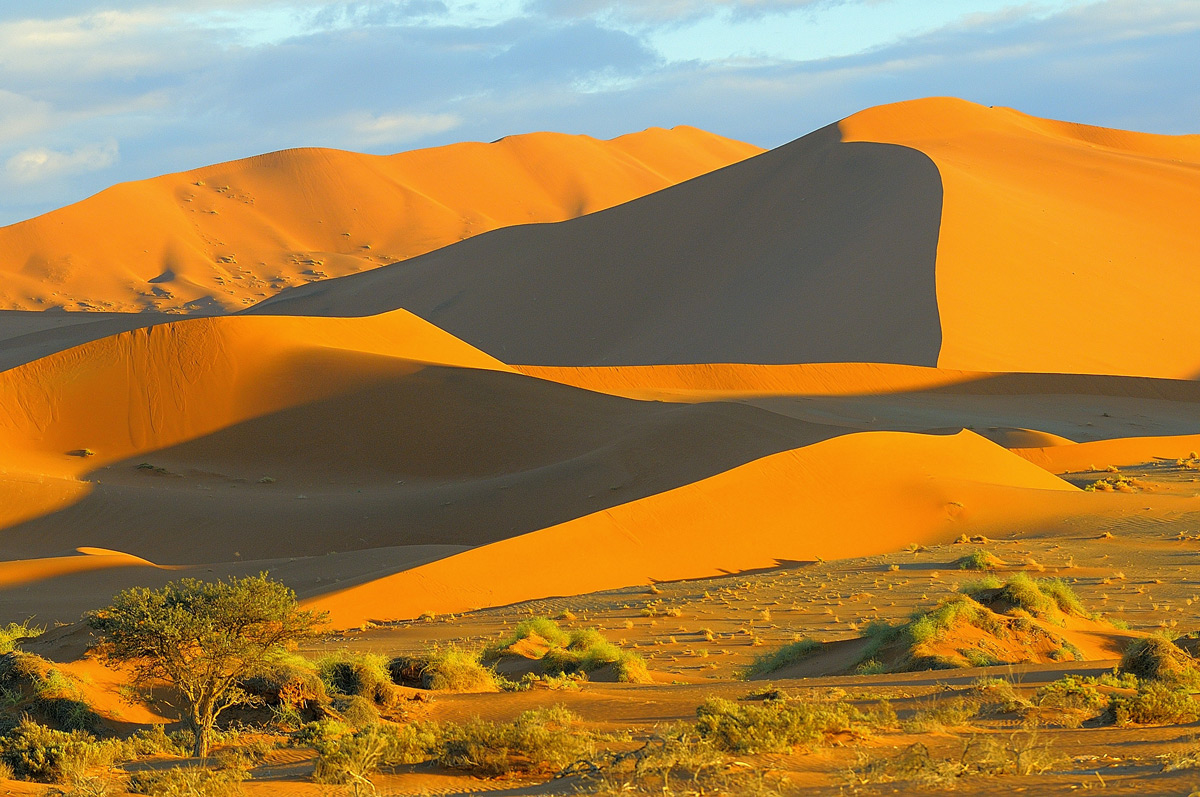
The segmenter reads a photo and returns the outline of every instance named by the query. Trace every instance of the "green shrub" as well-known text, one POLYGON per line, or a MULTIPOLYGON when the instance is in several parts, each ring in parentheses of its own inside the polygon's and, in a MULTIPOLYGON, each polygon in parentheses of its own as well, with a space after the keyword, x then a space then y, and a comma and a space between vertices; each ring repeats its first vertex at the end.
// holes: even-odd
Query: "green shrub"
POLYGON ((188 755, 189 747, 167 734, 163 725, 156 724, 148 729, 139 729, 124 741, 123 758, 132 759, 162 754, 171 755, 188 755))
POLYGON ((44 627, 29 626, 29 620, 21 623, 10 622, 5 626, 0 626, 0 654, 12 652, 21 641, 38 637, 45 631, 44 627))
POLYGON ((1118 668, 1119 673, 1132 675, 1142 680, 1177 680, 1193 678, 1195 674, 1195 660, 1167 638, 1155 635, 1136 640, 1126 648, 1118 668))
POLYGON ((18 778, 56 782, 62 779, 65 767, 71 761, 80 759, 95 760, 106 756, 110 762, 116 749, 98 742, 92 735, 83 731, 62 731, 49 728, 26 717, 0 738, 0 759, 9 766, 18 778))
POLYGON ((322 675, 310 663, 298 656, 294 656, 268 664, 242 682, 241 687, 246 693, 262 701, 264 705, 273 708, 283 706, 294 708, 298 711, 312 711, 329 702, 328 691, 322 675))
POLYGON ((1042 593, 1054 601, 1060 611, 1066 614, 1086 617, 1090 615, 1074 591, 1064 580, 1057 578, 1037 579, 1037 585, 1042 593))
POLYGON ((1109 710, 1115 723, 1119 725, 1137 724, 1156 725, 1183 724, 1200 719, 1200 707, 1189 690, 1178 685, 1157 681, 1144 681, 1138 684, 1137 692, 1133 696, 1115 695, 1111 697, 1109 710))
POLYGON ((483 657, 492 660, 504 658, 514 646, 525 640, 534 640, 546 644, 548 648, 540 659, 548 675, 568 675, 576 673, 592 673, 609 667, 619 681, 642 683, 650 681, 649 671, 644 659, 636 654, 622 650, 595 628, 573 630, 568 633, 560 628, 556 622, 543 616, 520 622, 511 634, 485 650, 483 657))
POLYGON ((460 725, 448 724, 442 726, 438 761, 443 766, 482 775, 493 776, 514 772, 545 772, 556 771, 581 758, 591 756, 594 751, 594 741, 590 734, 580 733, 574 727, 580 718, 559 706, 524 712, 510 723, 497 723, 476 719, 460 725))
POLYGON ((217 770, 196 766, 182 766, 164 769, 139 771, 130 777, 130 790, 135 793, 149 795, 153 797, 231 797, 242 794, 241 783, 249 777, 247 771, 235 769, 221 769, 217 770))
POLYGON ((748 667, 745 673, 745 677, 754 677, 774 672, 809 657, 821 648, 821 643, 811 638, 804 638, 786 645, 772 652, 761 655, 748 667))
POLYGON ((759 704, 741 705, 719 698, 709 698, 697 708, 696 732, 717 748, 728 752, 748 754, 789 751, 796 746, 817 744, 830 735, 847 731, 891 727, 896 724, 895 714, 888 703, 882 703, 873 712, 862 712, 849 704, 840 702, 805 703, 779 700, 766 701, 759 704))
POLYGON ((992 570, 1004 565, 1003 561, 993 554, 983 549, 978 549, 973 552, 959 558, 956 562, 959 569, 970 570, 992 570))
POLYGON ((499 685, 495 672, 481 662, 481 652, 453 646, 442 648, 433 648, 421 656, 397 657, 389 663, 388 668, 393 679, 401 683, 432 690, 457 691, 499 691, 499 685))
POLYGON ((379 712, 374 703, 362 696, 356 695, 336 695, 332 702, 332 708, 343 722, 352 727, 359 729, 379 723, 380 718, 379 712))
POLYGON ((0 689, 10 707, 23 704, 27 713, 59 729, 93 731, 100 726, 100 719, 87 703, 77 683, 51 662, 34 654, 18 651, 11 651, 0 656, 0 689))
POLYGON ((391 706, 399 697, 390 673, 388 659, 382 655, 367 653, 342 653, 324 657, 317 662, 317 670, 323 683, 329 692, 345 695, 362 697, 381 707, 391 706))
POLYGON ((1040 707, 1060 711, 1098 711, 1108 705, 1108 698, 1095 686, 1077 675, 1068 675, 1037 689, 1034 702, 1040 707))
POLYGON ((1050 610, 1056 603, 1041 591, 1036 581, 1024 572, 1012 575, 1000 590, 997 598, 1015 607, 1023 609, 1036 616, 1043 614, 1050 610))

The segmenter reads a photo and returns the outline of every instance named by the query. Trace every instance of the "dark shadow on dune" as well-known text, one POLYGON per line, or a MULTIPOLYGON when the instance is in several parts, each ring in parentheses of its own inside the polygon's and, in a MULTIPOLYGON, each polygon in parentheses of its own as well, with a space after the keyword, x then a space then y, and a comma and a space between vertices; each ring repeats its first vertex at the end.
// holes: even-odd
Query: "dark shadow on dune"
POLYGON ((429 367, 331 398, 251 420, 192 441, 93 471, 93 492, 69 508, 4 530, 0 551, 7 559, 64 554, 81 545, 109 548, 172 564, 315 555, 400 545, 437 544, 477 545, 528 532, 699 480, 767 455, 836 436, 848 430, 801 421, 740 404, 666 404, 622 399, 508 373, 429 367), (159 467, 183 478, 156 478, 159 467))
POLYGON ((506 362, 571 366, 735 362, 748 363, 871 362, 936 365, 941 341, 934 272, 942 203, 941 178, 932 160, 916 150, 888 144, 842 143, 836 124, 775 150, 609 210, 565 222, 500 229, 402 263, 289 290, 251 309, 249 313, 347 316, 372 314, 403 307, 506 362))

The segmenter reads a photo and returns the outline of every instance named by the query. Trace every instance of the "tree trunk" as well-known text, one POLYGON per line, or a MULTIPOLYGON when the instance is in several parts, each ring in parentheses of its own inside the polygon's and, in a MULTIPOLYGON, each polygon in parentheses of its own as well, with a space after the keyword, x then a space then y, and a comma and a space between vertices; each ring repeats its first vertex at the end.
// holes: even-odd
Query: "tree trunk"
POLYGON ((194 735, 193 756, 203 758, 208 757, 211 741, 211 734, 215 719, 209 706, 202 702, 201 704, 193 707, 191 719, 192 730, 194 735))

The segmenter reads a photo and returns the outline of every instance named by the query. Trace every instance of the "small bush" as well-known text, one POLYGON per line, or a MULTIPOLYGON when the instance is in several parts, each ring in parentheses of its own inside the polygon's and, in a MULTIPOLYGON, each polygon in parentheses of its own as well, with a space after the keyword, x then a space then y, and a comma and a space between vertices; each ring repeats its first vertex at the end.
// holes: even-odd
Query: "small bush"
POLYGON ((1000 590, 997 598, 1015 607, 1023 609, 1036 616, 1046 613, 1054 606, 1054 601, 1042 592, 1036 581, 1025 573, 1016 573, 1009 579, 1000 590))
POLYGON ((350 784, 356 795, 364 787, 373 793, 374 789, 369 776, 377 771, 387 753, 389 742, 387 735, 377 726, 373 725, 360 732, 328 741, 319 747, 313 777, 316 782, 328 784, 350 784))
POLYGON ((439 762, 444 767, 465 770, 479 775, 494 776, 514 772, 545 772, 556 771, 573 762, 594 752, 594 741, 590 735, 578 732, 573 728, 579 717, 561 707, 525 711, 510 723, 497 723, 476 719, 461 725, 448 724, 441 727, 439 762))
POLYGON ((1060 611, 1066 614, 1085 617, 1090 615, 1072 588, 1064 580, 1057 578, 1037 579, 1037 586, 1043 594, 1052 599, 1060 611))
POLYGON ((217 770, 196 766, 181 766, 166 769, 141 771, 131 775, 129 787, 132 792, 157 797, 231 797, 242 794, 241 783, 249 777, 247 771, 236 769, 221 769, 217 770))
POLYGON ((30 626, 28 621, 20 623, 11 622, 4 626, 0 626, 0 654, 12 652, 21 641, 38 637, 45 631, 44 627, 38 627, 30 626))
POLYGON ((49 728, 26 717, 0 738, 0 759, 9 766, 18 778, 56 782, 61 780, 69 761, 83 759, 94 761, 104 755, 111 761, 112 753, 108 752, 110 746, 99 743, 91 734, 81 731, 62 731, 49 728))
POLYGON ((1137 692, 1133 696, 1115 695, 1111 697, 1109 710, 1114 722, 1119 725, 1139 724, 1148 725, 1166 725, 1186 723, 1200 719, 1200 705, 1186 688, 1160 681, 1144 681, 1138 684, 1137 692))
POLYGON ((374 703, 365 697, 358 695, 337 695, 333 700, 331 706, 338 717, 346 724, 358 730, 378 723, 380 719, 380 714, 374 703))
POLYGON ((959 569, 983 571, 988 570, 993 570, 1004 565, 1004 562, 998 557, 984 549, 977 549, 977 550, 958 559, 956 563, 959 569))
POLYGON ((524 656, 541 653, 532 657, 541 661, 548 675, 567 675, 578 673, 592 673, 605 668, 611 668, 615 677, 620 681, 640 683, 650 682, 649 670, 643 658, 631 652, 621 650, 596 629, 578 629, 568 632, 561 629, 555 621, 542 617, 520 622, 511 634, 487 649, 482 656, 487 659, 499 659, 509 655, 524 656), (532 643, 526 650, 520 650, 522 642, 532 643))
POLYGON ((1108 698, 1092 684, 1076 675, 1068 675, 1058 680, 1040 687, 1036 692, 1035 701, 1039 707, 1059 711, 1082 711, 1095 712, 1106 707, 1108 698))
POLYGON ((317 671, 328 692, 361 697, 380 707, 389 707, 397 701, 398 693, 392 679, 387 658, 378 654, 362 653, 344 653, 321 658, 317 663, 317 671))
POLYGON ((1132 675, 1142 680, 1178 680, 1190 677, 1195 671, 1195 660, 1171 641, 1161 636, 1151 636, 1133 641, 1125 650, 1118 668, 1119 673, 1132 675))
POLYGON ((821 643, 811 638, 804 638, 784 646, 772 652, 761 655, 749 666, 745 673, 745 677, 754 677, 774 672, 807 658, 812 655, 821 648, 821 643))
POLYGON ((698 707, 696 729, 701 738, 711 742, 717 749, 737 753, 787 752, 797 746, 818 744, 830 735, 846 732, 861 732, 882 727, 892 727, 896 724, 895 715, 889 704, 883 703, 873 712, 863 712, 846 703, 807 703, 773 700, 756 705, 741 705, 719 698, 710 698, 698 707))
POLYGON ((399 682, 433 690, 469 692, 498 691, 499 686, 495 672, 481 663, 481 653, 454 646, 442 648, 433 648, 424 655, 417 657, 399 657, 391 661, 388 666, 393 678, 399 682))
POLYGON ((323 675, 304 659, 294 657, 270 664, 242 682, 242 690, 261 701, 265 705, 273 708, 282 706, 294 708, 298 711, 312 711, 328 703, 329 697, 323 675))

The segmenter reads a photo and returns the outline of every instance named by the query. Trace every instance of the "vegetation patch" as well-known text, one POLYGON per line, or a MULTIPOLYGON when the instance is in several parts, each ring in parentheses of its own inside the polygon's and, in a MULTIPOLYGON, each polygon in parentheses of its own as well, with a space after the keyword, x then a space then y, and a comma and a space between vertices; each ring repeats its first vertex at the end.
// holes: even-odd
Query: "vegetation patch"
POLYGON ((499 680, 494 670, 482 663, 480 651, 453 646, 433 648, 422 655, 396 657, 389 662, 388 669, 394 682, 421 689, 463 692, 486 692, 499 690, 499 680))
POLYGON ((516 626, 512 633, 484 651, 485 660, 499 662, 520 660, 537 662, 539 675, 557 675, 583 673, 593 677, 601 671, 609 672, 614 680, 637 683, 650 682, 650 676, 644 659, 636 654, 622 649, 608 640, 601 632, 595 629, 576 629, 568 631, 561 629, 555 621, 543 617, 524 621, 516 626))
POLYGON ((718 698, 710 698, 697 708, 696 733, 719 750, 734 753, 758 753, 789 752, 796 746, 816 746, 833 737, 865 736, 880 728, 893 728, 898 725, 894 711, 886 701, 865 712, 844 701, 829 701, 805 702, 786 700, 768 700, 754 704, 740 704, 718 698))

